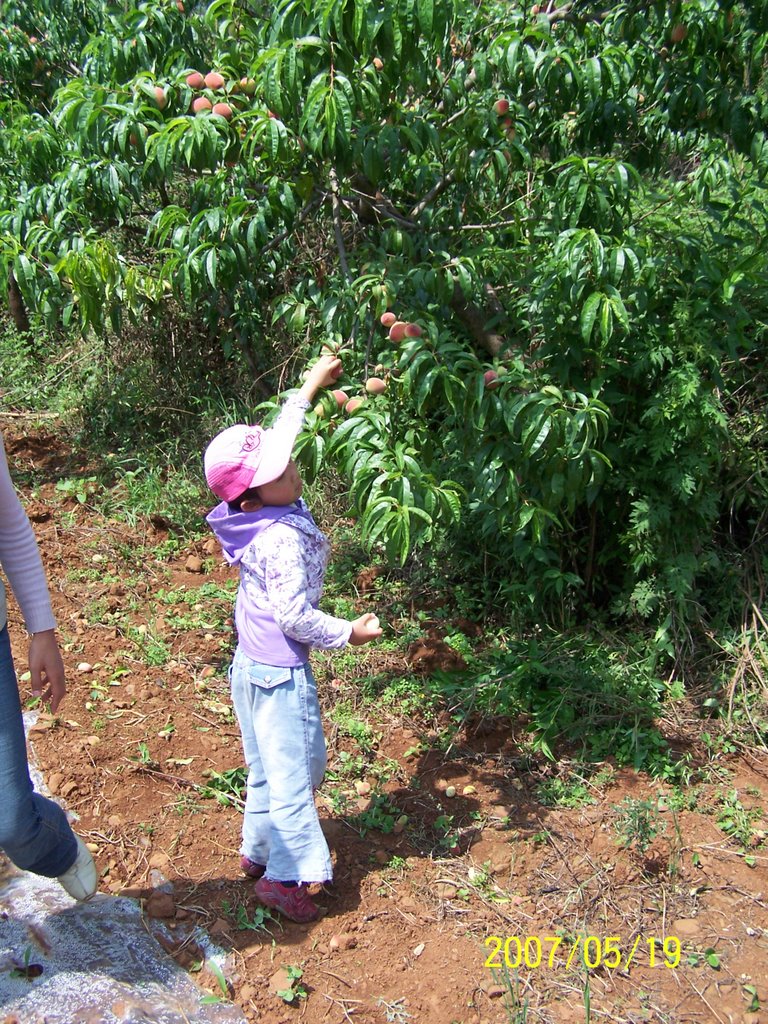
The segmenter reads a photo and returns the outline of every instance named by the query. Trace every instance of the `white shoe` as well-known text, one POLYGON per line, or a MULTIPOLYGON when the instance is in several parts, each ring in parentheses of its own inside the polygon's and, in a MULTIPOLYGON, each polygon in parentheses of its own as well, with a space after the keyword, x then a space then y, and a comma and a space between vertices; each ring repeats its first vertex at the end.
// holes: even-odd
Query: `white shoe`
POLYGON ((58 877, 58 881, 71 897, 79 901, 88 900, 96 891, 98 883, 98 875, 94 859, 80 837, 75 836, 77 844, 77 855, 74 863, 70 869, 58 877))

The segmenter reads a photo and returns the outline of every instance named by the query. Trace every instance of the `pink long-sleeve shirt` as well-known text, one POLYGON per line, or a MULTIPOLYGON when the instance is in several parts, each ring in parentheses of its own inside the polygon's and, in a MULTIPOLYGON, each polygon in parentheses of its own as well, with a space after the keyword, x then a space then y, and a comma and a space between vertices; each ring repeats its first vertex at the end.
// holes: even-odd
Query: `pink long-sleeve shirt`
MULTIPOLYGON (((0 434, 0 563, 20 607, 28 632, 35 633, 54 628, 55 624, 45 573, 34 533, 11 480, 3 440, 0 434)), ((6 625, 7 619, 5 589, 0 578, 0 629, 6 625)))

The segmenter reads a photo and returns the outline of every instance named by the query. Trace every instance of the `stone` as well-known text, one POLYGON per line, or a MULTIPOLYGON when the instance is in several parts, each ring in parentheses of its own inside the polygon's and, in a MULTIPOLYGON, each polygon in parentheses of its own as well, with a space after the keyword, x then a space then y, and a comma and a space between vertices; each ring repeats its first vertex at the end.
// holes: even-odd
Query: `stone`
POLYGON ((175 917, 176 909, 175 901, 169 893, 162 892, 155 890, 147 899, 145 903, 145 910, 148 916, 155 918, 171 918, 175 917))
POLYGON ((689 938, 697 937, 703 933, 704 929, 701 923, 695 919, 679 919, 673 923, 670 929, 669 934, 680 937, 689 938))
POLYGON ((64 780, 64 776, 61 772, 57 772, 52 774, 48 781, 48 789, 52 795, 56 795, 58 792, 64 780))

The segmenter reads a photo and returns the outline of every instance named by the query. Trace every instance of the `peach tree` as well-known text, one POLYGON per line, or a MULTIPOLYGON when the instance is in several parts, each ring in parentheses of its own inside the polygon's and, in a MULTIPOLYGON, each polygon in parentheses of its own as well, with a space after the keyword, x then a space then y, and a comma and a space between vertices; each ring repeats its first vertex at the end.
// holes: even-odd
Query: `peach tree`
POLYGON ((112 358, 149 323, 175 366, 203 340, 218 382, 244 364, 272 395, 288 384, 284 372, 326 346, 344 353, 346 398, 327 397, 311 416, 300 453, 312 473, 332 464, 344 475, 367 542, 401 563, 424 547, 442 553, 506 602, 568 614, 581 600, 654 619, 662 646, 723 578, 723 525, 730 507, 751 539, 766 493, 764 459, 746 439, 758 408, 761 374, 754 372, 765 324, 766 4, 718 0, 545 4, 451 0, 283 0, 271 5, 235 0, 147 0, 125 9, 92 0, 5 5, 0 18, 8 44, 0 58, 0 137, 5 173, 0 186, 0 269, 20 331, 33 322, 54 333, 104 336, 112 358))

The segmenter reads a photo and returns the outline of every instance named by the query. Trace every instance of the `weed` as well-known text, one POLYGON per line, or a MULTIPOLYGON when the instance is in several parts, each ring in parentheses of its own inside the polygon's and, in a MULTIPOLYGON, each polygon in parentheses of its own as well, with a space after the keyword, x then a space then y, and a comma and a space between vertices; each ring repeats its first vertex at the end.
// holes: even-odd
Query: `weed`
POLYGON ((511 973, 508 965, 504 964, 499 970, 492 969, 491 973, 494 978, 504 989, 503 1002, 507 1015, 508 1024, 526 1024, 528 1017, 528 1000, 521 997, 519 980, 516 970, 511 973))
POLYGON ((138 756, 132 760, 138 760, 141 767, 149 769, 153 769, 157 767, 157 763, 151 755, 148 745, 144 740, 137 743, 138 756))
POLYGON ((68 478, 60 479, 56 484, 56 490, 60 493, 66 496, 75 498, 79 504, 85 504, 90 496, 97 490, 97 478, 93 476, 85 478, 68 478))
POLYGON ((187 814, 195 813, 201 810, 201 806, 197 803, 192 795, 187 793, 180 793, 176 800, 171 806, 172 811, 179 816, 183 816, 187 814))
POLYGON ((730 838, 734 840, 745 850, 753 846, 759 838, 755 833, 753 826, 755 822, 762 818, 762 813, 758 808, 746 809, 740 800, 736 789, 733 789, 721 797, 721 806, 716 819, 718 827, 730 838))
POLYGON ((43 965, 31 963, 32 949, 31 945, 25 948, 21 964, 14 960, 15 966, 9 973, 9 977, 31 981, 40 976, 43 972, 43 965))
POLYGON ((405 999, 404 997, 389 1001, 385 1000, 383 997, 379 997, 376 1002, 376 1006, 384 1010, 387 1024, 405 1024, 413 1015, 407 1012, 404 1007, 405 999))
POLYGON ((688 966, 695 968, 700 966, 704 963, 713 970, 720 970, 721 964, 720 958, 715 949, 711 947, 702 951, 696 950, 692 950, 687 953, 686 960, 688 966))
POLYGON ((148 666, 157 667, 164 667, 169 660, 171 655, 170 649, 164 639, 153 634, 150 630, 139 627, 131 627, 128 631, 127 636, 132 642, 141 661, 148 666))
POLYGON ((407 867, 407 863, 406 859, 398 855, 393 855, 386 866, 388 871, 402 875, 407 867))
POLYGON ((376 737, 368 724, 354 715, 353 710, 347 702, 340 702, 333 709, 330 716, 331 720, 336 723, 341 733, 353 739, 364 753, 371 750, 380 737, 376 737))
POLYGON ((215 977, 222 996, 212 995, 205 996, 200 999, 201 1005, 212 1004, 216 1004, 229 999, 230 995, 230 988, 221 968, 214 960, 207 961, 208 968, 215 977))
POLYGON ((277 995, 285 1002, 290 1004, 298 1000, 307 998, 308 993, 306 987, 300 983, 303 976, 303 971, 297 966, 290 965, 285 968, 286 975, 290 985, 285 989, 277 990, 277 995))
MULTIPOLYGON (((474 868, 470 868, 468 874, 468 879, 475 891, 484 899, 490 902, 497 903, 505 903, 509 902, 509 898, 501 892, 494 882, 490 870, 490 865, 487 861, 480 869, 474 868)), ((459 889, 458 896, 467 891, 459 889)))
POLYGON ((157 733, 158 737, 169 741, 171 737, 175 732, 175 725, 169 716, 166 722, 157 733))
POLYGON ((332 766, 327 769, 325 779, 330 782, 362 778, 368 768, 368 763, 362 755, 354 755, 342 750, 332 766))
POLYGON ((397 819, 400 813, 397 807, 383 794, 373 794, 368 809, 348 819, 348 823, 358 831, 362 838, 370 831, 376 830, 386 834, 392 833, 397 819))
POLYGON ((225 914, 232 918, 239 930, 268 931, 267 924, 275 921, 269 909, 262 906, 257 907, 249 919, 247 907, 240 903, 233 909, 229 901, 225 900, 222 903, 222 909, 225 914))
POLYGON ((440 851, 448 853, 453 852, 458 848, 460 836, 459 832, 454 827, 454 815, 441 814, 435 821, 433 826, 434 830, 437 835, 437 844, 440 851))
POLYGON ((621 845, 626 849, 631 847, 640 856, 644 855, 657 835, 665 830, 667 824, 659 818, 658 802, 654 800, 639 800, 631 798, 626 798, 621 807, 617 808, 620 812, 615 825, 621 845))
POLYGON ((235 806, 241 809, 245 806, 242 794, 247 782, 247 769, 243 767, 217 772, 209 769, 207 773, 208 780, 206 784, 198 787, 198 792, 201 797, 207 799, 214 799, 219 803, 225 806, 235 806))

